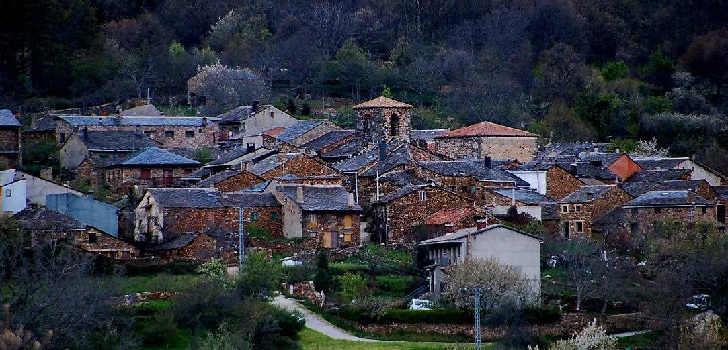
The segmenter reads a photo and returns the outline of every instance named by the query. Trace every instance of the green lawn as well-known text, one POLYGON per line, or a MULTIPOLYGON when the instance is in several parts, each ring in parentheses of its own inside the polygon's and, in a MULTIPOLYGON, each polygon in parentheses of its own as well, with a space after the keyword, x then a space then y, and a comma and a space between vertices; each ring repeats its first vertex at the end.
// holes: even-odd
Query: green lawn
MULTIPOLYGON (((459 344, 403 342, 361 342, 341 340, 336 340, 308 328, 306 328, 299 334, 300 338, 300 344, 303 350, 337 350, 341 349, 354 350, 396 350, 400 349, 415 350, 465 350, 474 349, 474 344, 459 344)), ((487 349, 492 348, 491 344, 484 344, 483 348, 487 349)))

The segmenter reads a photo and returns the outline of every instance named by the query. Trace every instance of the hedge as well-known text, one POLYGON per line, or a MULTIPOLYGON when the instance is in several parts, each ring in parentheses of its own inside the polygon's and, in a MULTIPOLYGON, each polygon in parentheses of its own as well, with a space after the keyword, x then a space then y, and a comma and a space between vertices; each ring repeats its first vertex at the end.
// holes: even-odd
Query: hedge
POLYGON ((418 323, 441 324, 465 324, 472 323, 474 319, 473 312, 456 309, 443 309, 441 310, 391 310, 387 311, 376 320, 376 323, 384 324, 385 323, 401 323, 414 324, 418 323))

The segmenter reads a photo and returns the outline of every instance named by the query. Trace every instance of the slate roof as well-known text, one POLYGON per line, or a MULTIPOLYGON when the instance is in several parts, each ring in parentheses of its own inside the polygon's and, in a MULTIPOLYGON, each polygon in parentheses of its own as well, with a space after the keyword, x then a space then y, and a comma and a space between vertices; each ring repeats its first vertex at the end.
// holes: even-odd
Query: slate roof
POLYGON ((241 163, 252 161, 254 162, 268 157, 278 151, 274 149, 259 148, 249 154, 245 148, 236 148, 220 154, 219 154, 218 158, 206 164, 207 167, 222 165, 237 165, 241 163))
POLYGON ((340 146, 335 148, 328 152, 319 155, 323 158, 335 159, 340 158, 348 157, 356 153, 358 147, 356 139, 354 139, 347 142, 340 146))
POLYGON ((155 147, 158 145, 146 135, 140 132, 126 131, 86 131, 87 138, 82 130, 78 135, 82 142, 91 150, 107 151, 132 150, 138 150, 150 147, 155 147))
POLYGON ((594 143, 588 142, 584 143, 578 142, 576 143, 550 143, 546 145, 540 150, 538 152, 536 158, 550 158, 562 156, 563 157, 576 157, 587 152, 594 152, 595 148, 599 152, 606 152, 608 144, 604 143, 594 143))
POLYGON ((3 109, 1 110, 0 111, 0 126, 7 126, 20 127, 21 125, 20 123, 17 119, 9 109, 3 109))
POLYGON ((690 177, 691 170, 687 169, 670 169, 668 170, 648 170, 635 173, 626 180, 626 182, 656 182, 672 180, 682 180, 687 176, 688 180, 690 177))
POLYGON ((443 133, 434 138, 448 138, 471 137, 480 137, 484 136, 489 137, 496 136, 519 137, 537 137, 538 135, 522 130, 509 127, 486 121, 478 123, 451 131, 443 133))
POLYGON ((247 170, 252 173, 256 175, 260 176, 273 169, 301 155, 300 153, 291 153, 283 154, 275 153, 260 161, 251 165, 248 165, 247 170))
POLYGON ((355 130, 333 130, 301 146, 302 148, 318 152, 325 147, 340 141, 355 134, 355 130))
POLYGON ((558 213, 558 204, 556 203, 542 203, 541 206, 541 219, 544 220, 555 220, 559 218, 558 213))
POLYGON ((619 185, 623 190, 632 196, 636 197, 650 191, 664 191, 687 190, 695 191, 705 180, 666 180, 668 181, 652 182, 625 182, 619 185))
POLYGON ((236 170, 226 170, 228 171, 223 171, 210 176, 196 184, 196 187, 205 188, 209 188, 214 187, 214 185, 242 173, 242 171, 236 170))
POLYGON ((200 188, 152 188, 147 190, 155 199, 160 206, 166 208, 218 208, 223 206, 220 200, 220 194, 216 189, 200 188))
POLYGON ((437 188, 443 191, 448 191, 440 187, 437 187, 431 184, 425 185, 409 185, 402 187, 395 191, 379 198, 379 203, 386 203, 397 199, 426 187, 432 187, 437 188))
POLYGON ((515 197, 516 201, 527 204, 540 204, 546 202, 555 202, 555 200, 549 197, 534 191, 523 189, 507 189, 495 189, 492 191, 499 194, 502 196, 509 198, 515 197))
POLYGON ((209 176, 210 176, 211 172, 210 168, 205 168, 203 167, 189 174, 183 176, 182 179, 187 180, 203 179, 209 176))
POLYGON ((164 115, 152 104, 145 105, 139 106, 126 110, 120 112, 121 116, 160 116, 164 115))
POLYGON ((645 170, 660 170, 675 169, 678 165, 687 160, 690 159, 686 157, 670 158, 633 158, 633 160, 645 170))
POLYGON ((683 190, 678 191, 651 191, 643 194, 624 204, 622 208, 641 207, 661 207, 684 206, 698 205, 699 206, 709 206, 713 204, 711 203, 701 196, 691 191, 683 190))
POLYGON ((167 242, 161 244, 155 245, 150 245, 146 248, 152 251, 175 250, 183 248, 193 243, 202 233, 191 233, 189 234, 182 234, 178 236, 167 242))
POLYGON ((447 176, 472 176, 481 181, 513 182, 517 186, 530 186, 527 182, 520 178, 504 170, 496 168, 486 168, 482 160, 460 160, 456 161, 446 161, 424 162, 417 163, 423 167, 440 175, 447 176))
POLYGON ((56 125, 55 118, 51 116, 45 116, 35 121, 34 125, 30 128, 25 131, 26 133, 37 132, 55 132, 56 125))
POLYGON ((299 137, 317 127, 323 124, 327 120, 301 120, 296 123, 285 128, 281 133, 274 137, 279 140, 290 143, 299 137))
POLYGON ((625 209, 622 207, 616 207, 600 217, 593 221, 594 223, 599 224, 608 224, 613 225, 620 224, 620 225, 628 222, 625 209))
POLYGON ((281 192, 300 206, 303 211, 362 211, 361 207, 355 203, 354 206, 348 206, 349 194, 342 186, 304 185, 283 185, 277 187, 276 191, 281 192), (297 192, 298 187, 302 187, 304 202, 302 203, 296 202, 297 192))
POLYGON ((427 142, 433 141, 435 137, 439 135, 449 131, 449 129, 433 129, 429 130, 410 130, 410 139, 415 140, 419 140, 427 142))
POLYGON ((483 234, 498 228, 504 228, 508 230, 516 232, 535 239, 542 240, 542 238, 534 235, 527 232, 516 229, 500 224, 491 225, 483 229, 468 228, 460 230, 437 237, 420 242, 419 245, 426 245, 442 243, 456 243, 455 241, 466 237, 469 235, 476 235, 483 234))
POLYGON ((585 178, 601 180, 615 180, 618 176, 610 170, 606 168, 601 166, 597 166, 590 163, 577 162, 579 163, 563 164, 559 164, 568 171, 571 171, 572 166, 575 165, 576 167, 576 177, 581 179, 585 178))
POLYGON ((422 185, 427 184, 430 182, 423 179, 417 177, 406 171, 399 171, 395 172, 390 172, 379 177, 379 182, 387 182, 397 187, 402 187, 410 185, 422 185))
POLYGON ((254 114, 252 106, 240 106, 233 109, 218 116, 221 120, 222 123, 239 122, 245 120, 249 118, 254 114))
POLYGON ((118 125, 131 126, 173 126, 202 127, 205 119, 208 123, 219 122, 219 118, 195 117, 123 117, 119 118, 115 116, 58 116, 58 118, 67 122, 71 125, 76 127, 93 125, 114 126, 118 125))
POLYGON ((198 166, 202 163, 173 153, 156 147, 150 147, 129 156, 125 159, 114 165, 119 166, 125 166, 129 167, 140 166, 198 166))
POLYGON ((226 206, 235 207, 243 207, 247 208, 256 207, 278 207, 282 205, 272 193, 258 193, 254 192, 238 191, 239 192, 222 193, 222 201, 226 206))
POLYGON ((622 154, 614 153, 589 153, 587 154, 583 154, 578 157, 584 162, 589 162, 589 163, 597 166, 601 166, 605 167, 610 165, 622 156, 622 154))
POLYGON ((29 206, 14 215, 23 229, 32 230, 58 231, 81 230, 85 230, 88 226, 68 216, 55 211, 50 210, 43 207, 29 206))
POLYGON ((714 186, 713 188, 715 191, 719 199, 724 200, 728 200, 728 186, 714 186))
MULTIPOLYGON (((406 144, 401 144, 388 153, 387 154, 385 160, 378 159, 374 165, 365 171, 361 173, 361 176, 367 177, 368 176, 376 176, 378 170, 380 175, 398 167, 414 161, 409 149, 406 144)), ((375 150, 375 154, 379 153, 375 150)))
POLYGON ((267 180, 248 188, 241 190, 244 192, 256 192, 261 193, 259 192, 264 192, 273 181, 271 180, 267 180))
POLYGON ((357 110, 360 109, 387 108, 413 108, 413 106, 406 103, 394 100, 383 96, 378 97, 373 99, 359 104, 354 106, 353 109, 357 110))
POLYGON ((586 185, 588 186, 583 186, 559 201, 559 203, 587 203, 592 201, 600 197, 616 186, 617 185, 586 185))

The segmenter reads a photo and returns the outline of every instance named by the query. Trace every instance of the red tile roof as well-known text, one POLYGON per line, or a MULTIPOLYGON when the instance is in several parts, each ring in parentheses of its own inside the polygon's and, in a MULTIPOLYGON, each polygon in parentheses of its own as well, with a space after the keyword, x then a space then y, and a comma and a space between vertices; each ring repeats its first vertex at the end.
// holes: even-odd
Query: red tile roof
POLYGON ((274 137, 278 135, 283 132, 286 128, 281 126, 277 127, 276 127, 265 132, 262 134, 269 136, 274 137))
POLYGON ((439 211, 433 214, 433 215, 426 219, 425 224, 428 225, 441 225, 456 222, 464 218, 472 213, 472 208, 447 208, 439 211))
POLYGON ((487 136, 502 136, 525 137, 537 137, 537 135, 529 132, 509 127, 486 121, 454 130, 435 136, 435 138, 455 138, 464 137, 487 136))
POLYGON ((403 102, 398 101, 382 96, 381 96, 374 99, 364 102, 353 107, 353 109, 359 109, 382 108, 413 108, 413 106, 403 102))

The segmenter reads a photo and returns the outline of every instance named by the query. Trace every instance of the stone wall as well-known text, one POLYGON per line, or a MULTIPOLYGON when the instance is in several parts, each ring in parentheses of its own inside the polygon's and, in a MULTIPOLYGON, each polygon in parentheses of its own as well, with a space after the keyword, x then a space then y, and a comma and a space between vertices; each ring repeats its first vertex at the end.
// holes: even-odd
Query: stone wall
POLYGON ((523 163, 531 161, 537 149, 536 141, 537 137, 461 137, 459 138, 435 138, 435 150, 439 153, 458 159, 465 158, 481 158, 488 156, 494 159, 517 159, 523 163))
POLYGON ((613 187, 603 195, 595 199, 591 202, 580 203, 576 204, 565 204, 559 203, 557 210, 560 218, 561 225, 569 224, 569 236, 581 236, 579 235, 591 236, 592 232, 592 226, 591 222, 599 218, 611 210, 633 199, 628 193, 617 187, 613 187), (583 222, 582 232, 579 232, 577 222, 583 222), (564 213, 562 208, 567 205, 568 212, 564 213), (581 210, 577 211, 579 206, 581 206, 581 210))
POLYGON ((159 188, 160 187, 179 187, 181 184, 181 178, 195 170, 195 167, 172 167, 168 168, 132 167, 124 167, 122 168, 115 168, 107 169, 104 173, 106 182, 118 193, 125 193, 130 186, 138 185, 140 193, 151 187, 159 188), (146 179, 142 179, 141 175, 142 169, 149 170, 150 174, 150 178, 146 179), (165 171, 171 171, 169 178, 165 177, 165 171))
MULTIPOLYGON (((167 126, 163 125, 157 126, 112 125, 92 125, 84 126, 90 131, 124 131, 143 132, 152 139, 161 144, 161 148, 171 149, 174 148, 190 148, 194 149, 208 147, 216 147, 218 127, 215 123, 208 123, 204 126, 167 126)), ((63 143, 62 136, 67 140, 80 129, 74 127, 62 120, 58 120, 56 126, 56 131, 59 142, 63 143)))
POLYGON ((396 139, 409 142, 410 138, 411 125, 410 116, 407 108, 378 108, 376 109, 364 109, 358 111, 358 118, 356 128, 356 136, 358 149, 372 149, 378 147, 379 142, 389 142, 396 139), (391 124, 394 120, 394 125, 391 124))
POLYGON ((586 184, 577 178, 568 171, 559 166, 552 166, 547 170, 546 177, 546 196, 556 199, 562 199, 586 184))
POLYGON ((627 228, 632 235, 640 237, 652 236, 656 232, 654 231, 656 222, 661 221, 686 225, 690 223, 697 223, 699 222, 712 224, 716 226, 718 225, 715 206, 706 207, 665 207, 661 208, 649 207, 629 208, 625 209, 625 213, 629 226, 627 228), (636 224, 636 232, 632 231, 632 224, 636 224))
POLYGON ((247 188, 251 187, 265 181, 264 179, 258 176, 247 171, 243 171, 243 172, 237 175, 231 177, 215 184, 214 187, 222 192, 232 192, 241 190, 247 188))
POLYGON ((330 167, 320 160, 316 158, 312 158, 302 154, 288 161, 284 165, 280 165, 273 169, 259 176, 265 179, 271 179, 282 176, 285 174, 291 174, 299 177, 322 176, 329 175, 342 176, 342 174, 335 169, 330 167))
POLYGON ((313 213, 305 212, 302 216, 303 238, 315 238, 318 247, 333 248, 344 246, 358 246, 360 241, 360 230, 359 226, 360 218, 360 214, 353 212, 319 212, 313 213))
POLYGON ((20 150, 20 137, 19 128, 17 127, 7 128, 9 127, 0 127, 0 151, 5 151, 16 152, 20 150))
POLYGON ((119 239, 115 238, 96 229, 91 228, 88 230, 79 232, 74 235, 74 240, 76 245, 83 250, 92 253, 115 259, 131 259, 136 258, 140 255, 138 249, 130 244, 124 242, 119 239))

